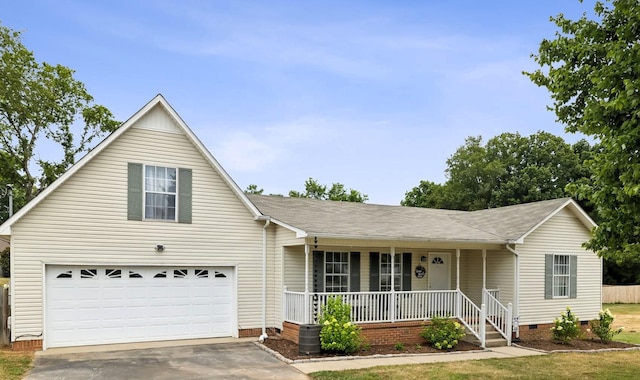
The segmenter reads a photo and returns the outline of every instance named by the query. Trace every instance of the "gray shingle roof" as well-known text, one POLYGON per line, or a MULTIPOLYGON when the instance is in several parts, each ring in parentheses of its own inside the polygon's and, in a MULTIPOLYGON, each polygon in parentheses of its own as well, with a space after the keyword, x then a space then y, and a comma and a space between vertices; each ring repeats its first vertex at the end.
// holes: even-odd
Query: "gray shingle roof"
POLYGON ((263 214, 311 235, 351 238, 401 240, 448 241, 502 243, 513 241, 524 235, 570 199, 566 198, 471 212, 343 202, 325 201, 311 199, 271 196, 249 195, 249 198, 263 214))

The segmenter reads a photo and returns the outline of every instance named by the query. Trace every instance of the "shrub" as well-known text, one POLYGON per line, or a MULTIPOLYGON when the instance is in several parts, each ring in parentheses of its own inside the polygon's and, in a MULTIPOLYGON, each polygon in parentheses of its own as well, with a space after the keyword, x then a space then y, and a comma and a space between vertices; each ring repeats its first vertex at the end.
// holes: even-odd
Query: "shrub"
POLYGON ((566 312, 562 312, 559 318, 554 319, 554 325, 555 326, 551 327, 553 340, 557 341, 563 344, 567 344, 573 339, 577 338, 580 334, 580 330, 578 317, 572 313, 570 307, 566 307, 566 312))
POLYGON ((600 310, 598 319, 590 321, 591 330, 600 338, 601 342, 606 343, 610 342, 614 336, 622 332, 624 328, 613 329, 612 326, 614 319, 614 317, 608 308, 605 310, 600 310))
POLYGON ((459 322, 448 318, 434 317, 430 325, 425 326, 420 334, 425 339, 435 348, 441 350, 454 348, 465 334, 465 329, 459 322))
POLYGON ((360 328, 351 322, 350 311, 351 313, 351 306, 342 302, 342 297, 330 297, 322 308, 322 313, 319 317, 319 323, 322 325, 320 334, 321 348, 326 351, 330 351, 343 352, 348 354, 356 351, 359 347, 361 343, 360 328))
POLYGON ((394 345, 395 350, 399 351, 403 351, 405 348, 404 344, 400 342, 399 342, 395 344, 395 347, 394 345))

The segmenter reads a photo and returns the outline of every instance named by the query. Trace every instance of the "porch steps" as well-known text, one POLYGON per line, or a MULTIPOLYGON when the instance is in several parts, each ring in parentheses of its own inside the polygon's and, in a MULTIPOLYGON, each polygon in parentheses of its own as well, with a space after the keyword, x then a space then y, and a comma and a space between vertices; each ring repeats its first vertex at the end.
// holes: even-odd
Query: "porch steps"
MULTIPOLYGON (((486 348, 495 347, 500 347, 507 346, 507 341, 490 323, 486 323, 486 335, 485 346, 486 348)), ((467 334, 461 339, 473 344, 480 345, 480 341, 467 329, 467 334)))

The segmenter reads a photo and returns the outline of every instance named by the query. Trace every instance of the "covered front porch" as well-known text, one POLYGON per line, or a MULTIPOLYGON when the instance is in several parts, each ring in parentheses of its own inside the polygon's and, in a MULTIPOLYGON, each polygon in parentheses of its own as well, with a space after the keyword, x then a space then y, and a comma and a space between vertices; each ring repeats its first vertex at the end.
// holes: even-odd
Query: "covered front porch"
POLYGON ((434 317, 456 317, 478 341, 483 348, 487 341, 487 330, 496 330, 510 346, 513 327, 514 314, 513 301, 515 281, 515 259, 512 253, 501 247, 482 248, 416 247, 360 247, 312 246, 308 245, 301 247, 286 247, 284 251, 285 267, 282 317, 286 324, 304 325, 317 323, 318 315, 329 298, 336 295, 351 306, 351 320, 365 328, 371 327, 395 329, 399 326, 412 326, 413 331, 434 317))

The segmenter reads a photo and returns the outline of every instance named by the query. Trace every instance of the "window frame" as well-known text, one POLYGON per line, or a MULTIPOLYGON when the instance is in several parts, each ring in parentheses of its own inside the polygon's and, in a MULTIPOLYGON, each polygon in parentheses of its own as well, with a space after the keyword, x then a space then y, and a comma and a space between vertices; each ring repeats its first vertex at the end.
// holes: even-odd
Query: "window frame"
MULTIPOLYGON (((391 254, 387 252, 388 253, 380 253, 379 266, 379 291, 391 292, 391 254), (388 284, 383 284, 383 277, 387 278, 389 279, 388 284), (383 270, 383 266, 389 269, 388 274, 383 270), (386 263, 383 257, 388 257, 388 261, 386 263)), ((394 291, 402 291, 403 271, 403 257, 401 253, 395 253, 393 264, 397 267, 394 270, 394 291)))
POLYGON ((345 293, 350 291, 351 281, 350 271, 351 265, 351 252, 347 251, 324 251, 324 293, 345 293), (340 270, 338 274, 332 270, 331 273, 327 270, 329 261, 328 258, 331 253, 332 259, 331 263, 333 268, 335 269, 337 264, 340 270), (336 278, 340 278, 340 283, 338 286, 334 286, 336 278), (336 254, 339 254, 340 260, 336 262, 334 259, 336 254), (329 290, 329 278, 332 277, 331 286, 331 290, 329 290), (343 272, 344 266, 346 264, 346 272, 343 272), (343 260, 343 256, 346 256, 346 262, 343 260), (343 281, 346 277, 346 284, 343 281))
POLYGON ((570 298, 571 290, 571 266, 570 268, 571 255, 553 254, 552 277, 552 298, 559 299, 570 298), (557 262, 557 259, 564 259, 564 262, 557 262), (565 273, 558 273, 563 272, 565 273))
MULTIPOLYGON (((142 173, 142 215, 143 220, 166 222, 177 222, 179 215, 179 198, 180 194, 179 189, 179 173, 180 169, 176 166, 168 166, 147 164, 143 164, 142 173), (147 214, 147 195, 152 195, 158 195, 173 196, 173 219, 167 218, 149 217, 147 214), (166 170, 164 171, 172 170, 175 174, 175 179, 170 179, 168 173, 164 180, 168 182, 173 180, 175 183, 174 192, 168 191, 147 190, 147 179, 149 178, 156 182, 159 178, 155 175, 158 167, 166 170), (147 168, 154 168, 154 177, 147 177, 147 168)), ((162 208, 164 214, 168 215, 169 205, 162 208)), ((148 206, 156 208, 159 206, 148 206)))

